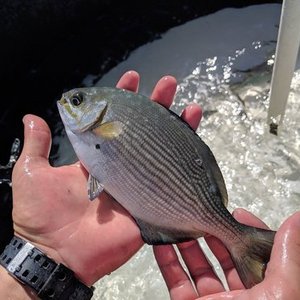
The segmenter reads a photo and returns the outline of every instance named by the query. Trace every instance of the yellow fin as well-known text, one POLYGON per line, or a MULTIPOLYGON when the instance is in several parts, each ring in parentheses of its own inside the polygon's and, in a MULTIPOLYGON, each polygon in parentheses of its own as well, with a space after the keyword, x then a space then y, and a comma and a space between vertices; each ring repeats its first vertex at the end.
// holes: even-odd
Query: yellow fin
POLYGON ((110 122, 104 123, 97 127, 92 130, 94 134, 104 139, 112 139, 116 138, 121 134, 123 130, 123 126, 121 122, 117 121, 114 121, 110 122))

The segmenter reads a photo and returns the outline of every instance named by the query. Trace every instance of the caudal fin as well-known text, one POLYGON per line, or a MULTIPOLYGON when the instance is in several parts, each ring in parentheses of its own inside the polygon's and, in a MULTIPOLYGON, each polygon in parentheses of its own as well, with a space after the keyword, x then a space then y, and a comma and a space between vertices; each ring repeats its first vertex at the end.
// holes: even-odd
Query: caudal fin
POLYGON ((234 263, 238 273, 243 283, 246 288, 250 288, 263 280, 266 266, 269 261, 272 248, 274 240, 274 237, 276 232, 269 230, 260 229, 251 227, 246 227, 245 235, 243 239, 244 243, 236 246, 232 249, 231 253, 232 259, 234 263))

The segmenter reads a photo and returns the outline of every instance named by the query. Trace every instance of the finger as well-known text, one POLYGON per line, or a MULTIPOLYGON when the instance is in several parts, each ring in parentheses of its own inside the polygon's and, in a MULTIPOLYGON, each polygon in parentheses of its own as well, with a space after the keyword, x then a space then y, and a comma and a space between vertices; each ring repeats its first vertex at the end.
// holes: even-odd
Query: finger
POLYGON ((210 236, 205 238, 207 244, 219 262, 225 275, 228 286, 230 290, 241 289, 245 288, 244 287, 237 272, 233 263, 230 255, 228 251, 222 242, 218 239, 212 236, 210 236))
POLYGON ((175 93, 176 93, 177 83, 176 79, 172 76, 165 76, 159 80, 154 89, 150 98, 154 101, 157 102, 167 108, 169 108, 172 104, 175 93))
POLYGON ((48 164, 48 160, 51 144, 51 133, 49 128, 46 122, 42 119, 36 116, 32 115, 25 115, 23 119, 24 127, 24 144, 22 152, 20 158, 39 158, 40 162, 44 162, 48 164))
MULTIPOLYGON (((236 220, 241 223, 246 225, 264 229, 269 229, 269 227, 261 220, 253 214, 242 208, 238 208, 233 211, 233 215, 236 220)), ((237 272, 232 262, 232 268, 228 267, 226 272, 225 272, 227 277, 228 283, 231 289, 238 289, 243 287, 243 285, 237 272)), ((228 257, 228 261, 232 261, 228 252, 229 259, 228 257)))
POLYGON ((181 115, 181 118, 192 127, 193 130, 196 130, 198 127, 202 117, 202 110, 200 106, 194 103, 187 106, 183 111, 181 115))
POLYGON ((184 261, 194 282, 198 292, 198 294, 202 296, 219 292, 224 291, 223 285, 218 277, 215 272, 213 268, 203 252, 197 241, 191 241, 189 242, 181 243, 177 245, 177 246, 184 261))
POLYGON ((135 71, 128 71, 121 77, 116 86, 118 88, 120 88, 128 90, 133 92, 137 92, 139 86, 139 82, 140 78, 138 73, 135 71))
POLYGON ((291 291, 295 290, 299 291, 300 265, 300 233, 300 212, 296 212, 283 223, 276 234, 274 244, 271 255, 270 261, 267 267, 266 274, 266 278, 275 284, 277 284, 278 289, 284 288, 291 291), (284 287, 280 286, 280 285, 284 284, 284 287))
POLYGON ((154 246, 153 249, 155 257, 164 279, 168 288, 170 294, 170 298, 174 300, 178 299, 194 299, 198 296, 188 276, 182 267, 179 261, 176 253, 172 245, 165 245, 163 246, 154 246))
POLYGON ((269 229, 269 227, 261 220, 253 214, 252 213, 245 210, 245 209, 240 208, 233 210, 233 215, 235 219, 239 222, 243 224, 260 228, 265 229, 269 229))
MULTIPOLYGON (((233 263, 230 255, 228 251, 222 242, 214 237, 210 236, 206 238, 207 244, 216 257, 220 263, 225 274, 228 285, 231 290, 241 289, 244 287, 237 272, 233 263)), ((234 218, 241 223, 246 225, 253 226, 266 229, 268 228, 265 223, 264 223, 258 218, 251 213, 243 209, 239 208, 234 211, 233 214, 234 218)))

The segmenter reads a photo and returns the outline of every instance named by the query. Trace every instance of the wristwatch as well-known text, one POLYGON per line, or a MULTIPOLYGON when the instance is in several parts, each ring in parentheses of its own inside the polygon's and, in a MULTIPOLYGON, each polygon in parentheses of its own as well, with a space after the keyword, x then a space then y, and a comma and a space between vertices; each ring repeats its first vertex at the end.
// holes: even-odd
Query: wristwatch
POLYGON ((62 264, 58 264, 30 243, 16 236, 15 235, 0 256, 0 264, 15 278, 22 283, 32 288, 36 293, 40 299, 45 300, 51 299, 60 300, 87 300, 92 298, 94 287, 88 287, 75 277, 74 272, 62 264))

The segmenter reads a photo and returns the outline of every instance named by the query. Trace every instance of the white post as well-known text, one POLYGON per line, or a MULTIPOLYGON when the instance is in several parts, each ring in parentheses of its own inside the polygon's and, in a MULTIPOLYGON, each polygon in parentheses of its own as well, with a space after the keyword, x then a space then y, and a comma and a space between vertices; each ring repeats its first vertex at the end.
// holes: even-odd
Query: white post
POLYGON ((270 98, 268 114, 268 119, 267 121, 270 126, 270 132, 276 134, 279 125, 282 123, 285 112, 286 105, 289 94, 291 81, 293 76, 300 42, 300 0, 284 0, 282 6, 281 17, 276 49, 275 58, 271 83, 270 98))

